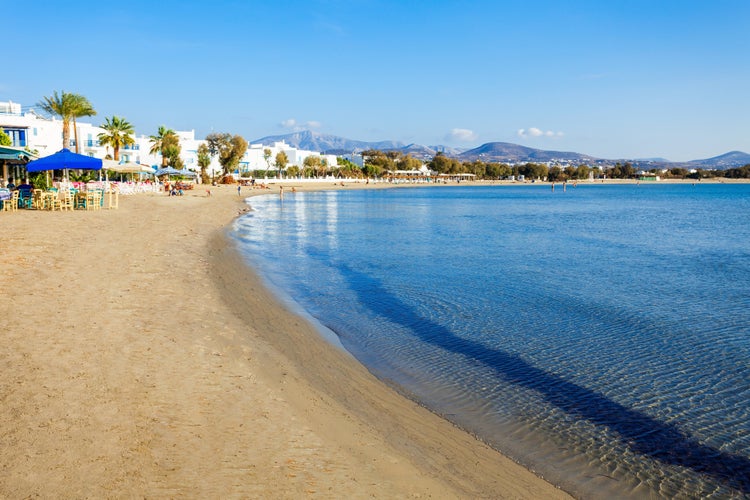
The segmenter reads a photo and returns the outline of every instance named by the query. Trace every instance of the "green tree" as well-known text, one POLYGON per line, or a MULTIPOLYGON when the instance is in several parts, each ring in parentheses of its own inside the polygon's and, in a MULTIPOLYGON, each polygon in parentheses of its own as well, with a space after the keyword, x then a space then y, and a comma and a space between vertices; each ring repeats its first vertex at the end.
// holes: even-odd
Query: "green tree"
POLYGON ((356 164, 349 160, 342 157, 338 157, 337 160, 338 169, 341 174, 346 177, 351 178, 360 178, 363 174, 361 169, 356 164))
POLYGON ((208 183, 209 179, 207 169, 210 165, 211 161, 211 157, 208 146, 204 143, 201 143, 197 149, 197 161, 200 168, 201 179, 203 183, 208 183))
POLYGON ((223 175, 225 176, 238 167, 240 161, 246 152, 248 144, 246 140, 237 134, 233 136, 228 133, 213 133, 206 136, 207 146, 211 156, 217 156, 218 160, 222 167, 223 175))
POLYGON ((152 146, 149 152, 151 154, 159 154, 162 158, 162 169, 167 166, 169 159, 165 152, 165 146, 169 148, 169 145, 174 143, 174 139, 177 138, 176 134, 173 129, 169 129, 162 125, 158 127, 157 134, 149 136, 152 146))
POLYGON ((291 166, 286 169, 287 175, 287 176, 292 177, 296 177, 299 175, 300 169, 298 166, 294 165, 292 166, 291 166))
POLYGON ((306 157, 303 161, 303 165, 305 172, 309 172, 313 175, 317 176, 321 165, 322 164, 320 155, 311 155, 306 157))
POLYGON ((113 148, 114 161, 119 161, 119 152, 121 148, 136 143, 132 136, 135 127, 123 118, 113 115, 112 118, 105 118, 105 123, 100 127, 106 131, 97 135, 100 145, 109 146, 113 148))
POLYGON ((749 164, 742 167, 736 168, 727 169, 724 173, 724 177, 729 178, 750 178, 750 164, 749 164))
POLYGON ((280 177, 281 172, 285 169, 288 162, 288 158, 285 152, 283 151, 276 154, 275 161, 275 165, 277 169, 280 177))
POLYGON ((477 178, 484 178, 487 174, 487 165, 483 162, 479 160, 474 161, 465 163, 462 164, 462 169, 466 172, 471 173, 477 176, 477 178))
POLYGON ((529 179, 543 179, 548 177, 549 171, 548 167, 544 164, 530 163, 526 163, 526 164, 515 167, 516 175, 522 175, 529 179))
POLYGON ((89 102, 84 97, 77 94, 61 91, 61 93, 54 91, 52 96, 46 96, 37 104, 41 109, 50 114, 59 116, 62 121, 63 148, 70 148, 70 122, 81 116, 90 116, 96 114, 89 102))
POLYGON ((626 162, 622 167, 621 172, 622 170, 622 177, 628 179, 626 178, 631 178, 635 175, 636 171, 632 164, 628 162, 626 162))
POLYGON ((500 179, 507 177, 512 175, 512 171, 511 167, 507 164, 489 163, 486 167, 486 175, 491 178, 500 179))
POLYGON ((272 155, 272 151, 268 148, 264 148, 263 153, 264 160, 266 161, 267 165, 267 170, 271 169, 270 159, 272 155))
POLYGON ((577 167, 576 170, 575 174, 575 178, 583 180, 588 178, 591 171, 591 169, 586 165, 582 164, 577 167))
POLYGON ((367 150, 362 152, 362 155, 365 162, 365 170, 367 171, 367 175, 373 175, 378 176, 385 170, 395 170, 395 165, 394 156, 392 153, 388 154, 382 151, 376 150, 367 150))
POLYGON ((442 152, 437 152, 435 156, 432 159, 429 164, 429 168, 434 171, 438 173, 448 173, 451 168, 451 159, 442 152))
POLYGON ((176 169, 180 170, 184 168, 184 164, 180 156, 181 150, 181 145, 179 141, 179 136, 175 133, 171 134, 167 134, 163 139, 162 144, 162 156, 165 158, 168 165, 176 169))
POLYGON ((0 146, 12 146, 12 141, 9 135, 0 127, 0 146))
POLYGON ((672 176, 677 177, 684 179, 688 174, 688 172, 685 168, 681 168, 677 167, 673 168, 669 171, 672 176))
POLYGON ((409 155, 407 155, 400 158, 398 162, 399 169, 404 170, 418 170, 422 165, 421 161, 409 155))
POLYGON ((566 180, 567 176, 562 169, 558 166, 554 166, 549 169, 547 177, 550 182, 560 182, 566 180))

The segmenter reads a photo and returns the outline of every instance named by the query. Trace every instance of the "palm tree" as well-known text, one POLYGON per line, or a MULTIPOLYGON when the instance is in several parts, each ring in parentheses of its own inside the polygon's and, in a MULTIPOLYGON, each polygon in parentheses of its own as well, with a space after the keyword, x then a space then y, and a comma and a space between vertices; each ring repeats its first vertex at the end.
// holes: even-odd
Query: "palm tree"
POLYGON ((149 137, 152 144, 150 151, 150 154, 160 154, 162 157, 162 168, 167 167, 168 157, 165 153, 165 148, 174 141, 176 134, 173 129, 169 129, 162 125, 158 129, 157 135, 153 135, 149 137))
POLYGON ((75 142, 75 152, 79 154, 79 143, 77 129, 76 118, 84 116, 92 116, 96 115, 96 112, 87 98, 79 94, 72 94, 74 97, 74 106, 72 118, 75 142))
POLYGON ((56 90, 51 97, 45 97, 37 104, 45 111, 53 115, 57 115, 61 117, 63 124, 63 148, 69 148, 70 142, 70 122, 74 117, 77 101, 75 94, 68 93, 63 91, 58 95, 56 90))
POLYGON ((132 136, 134 129, 133 125, 124 119, 113 115, 112 118, 105 118, 105 123, 100 127, 106 131, 97 135, 101 145, 113 147, 114 152, 114 160, 119 162, 119 151, 121 147, 134 144, 135 140, 132 136))

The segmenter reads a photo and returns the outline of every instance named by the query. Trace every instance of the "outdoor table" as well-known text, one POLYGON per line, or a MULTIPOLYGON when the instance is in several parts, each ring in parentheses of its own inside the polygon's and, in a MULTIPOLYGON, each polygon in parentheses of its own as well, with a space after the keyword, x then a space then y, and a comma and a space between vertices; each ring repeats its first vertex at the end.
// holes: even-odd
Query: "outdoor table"
POLYGON ((91 190, 93 191, 78 192, 75 196, 75 208, 82 208, 88 210, 96 210, 100 209, 101 197, 101 193, 97 190, 91 190))

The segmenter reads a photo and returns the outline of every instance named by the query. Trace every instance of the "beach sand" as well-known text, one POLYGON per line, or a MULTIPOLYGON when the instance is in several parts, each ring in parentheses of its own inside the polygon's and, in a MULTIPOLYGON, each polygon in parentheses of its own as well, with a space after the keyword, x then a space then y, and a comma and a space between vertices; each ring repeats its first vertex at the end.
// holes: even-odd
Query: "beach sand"
MULTIPOLYGON (((2 344, 0 355, 0 497, 366 498, 563 498, 567 495, 456 427, 386 387, 346 353, 325 341, 309 323, 282 307, 238 256, 225 228, 244 208, 235 186, 213 187, 211 198, 200 188, 176 198, 154 193, 120 197, 119 210, 60 212, 21 211, 0 213, 0 240, 2 344)), ((243 188, 243 196, 261 192, 243 188)))

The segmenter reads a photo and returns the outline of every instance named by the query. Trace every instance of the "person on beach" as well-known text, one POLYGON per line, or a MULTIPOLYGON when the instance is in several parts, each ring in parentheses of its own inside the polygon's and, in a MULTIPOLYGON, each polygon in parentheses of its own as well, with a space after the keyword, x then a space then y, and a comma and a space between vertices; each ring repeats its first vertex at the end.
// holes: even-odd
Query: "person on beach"
POLYGON ((284 199, 283 198, 283 186, 279 186, 279 190, 280 198, 284 199))
POLYGON ((237 189, 238 196, 241 196, 241 184, 238 184, 237 189))

